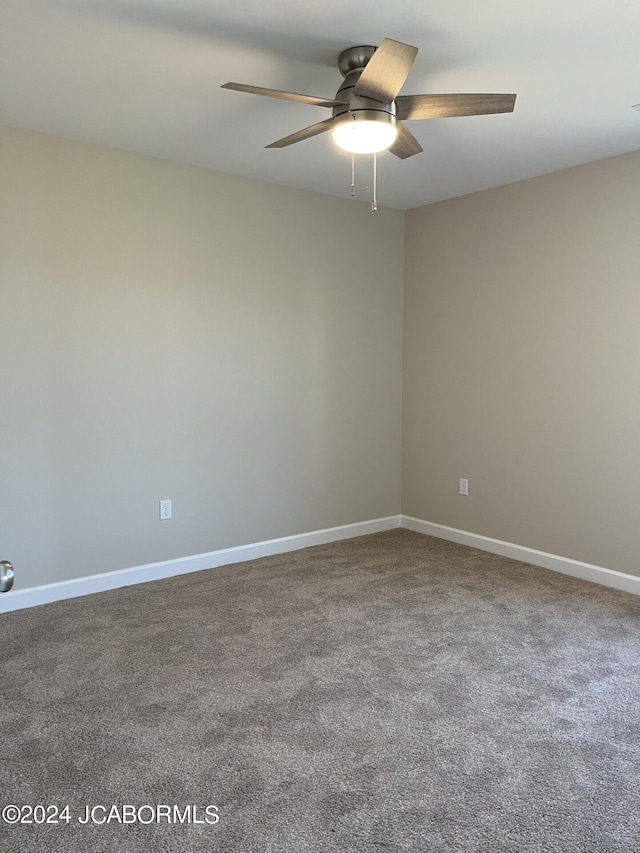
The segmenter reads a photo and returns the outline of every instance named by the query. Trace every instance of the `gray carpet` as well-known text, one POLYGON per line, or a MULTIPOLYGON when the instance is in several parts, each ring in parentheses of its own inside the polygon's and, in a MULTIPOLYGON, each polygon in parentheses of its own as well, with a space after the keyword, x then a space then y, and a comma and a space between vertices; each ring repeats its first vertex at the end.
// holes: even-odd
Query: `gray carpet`
POLYGON ((150 851, 239 853, 390 850, 500 853, 640 851, 640 599, 403 529, 1 616, 2 696, 2 803, 71 804, 69 824, 0 826, 1 851, 150 851), (85 805, 175 805, 219 808, 219 824, 79 824, 85 805))

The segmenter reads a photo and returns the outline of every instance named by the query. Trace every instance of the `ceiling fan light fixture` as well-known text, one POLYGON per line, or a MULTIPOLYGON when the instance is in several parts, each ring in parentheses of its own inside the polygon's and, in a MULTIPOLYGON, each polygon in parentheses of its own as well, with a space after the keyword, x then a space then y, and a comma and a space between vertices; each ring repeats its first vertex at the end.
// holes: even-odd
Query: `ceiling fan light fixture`
POLYGON ((387 112, 371 110, 347 111, 334 119, 332 130, 333 139, 338 146, 347 152, 359 154, 377 153, 387 149, 393 144, 397 136, 396 117, 387 112))
POLYGON ((416 58, 418 48, 386 37, 378 46, 364 45, 347 48, 338 57, 338 66, 344 80, 333 99, 233 82, 223 83, 223 88, 331 109, 332 116, 288 135, 266 146, 270 149, 280 149, 330 131, 337 145, 350 153, 376 153, 388 149, 393 156, 403 160, 423 152, 422 146, 404 122, 411 120, 437 119, 458 116, 488 115, 514 112, 516 94, 478 93, 400 95, 416 58))

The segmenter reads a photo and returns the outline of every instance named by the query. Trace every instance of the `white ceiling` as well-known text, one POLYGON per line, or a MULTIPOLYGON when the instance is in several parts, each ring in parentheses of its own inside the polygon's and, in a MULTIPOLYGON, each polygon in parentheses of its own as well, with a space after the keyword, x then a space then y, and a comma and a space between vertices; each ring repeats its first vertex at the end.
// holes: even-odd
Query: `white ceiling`
MULTIPOLYGON (((229 80, 333 98, 341 79, 337 66, 338 53, 355 44, 377 44, 386 36, 418 46, 419 55, 402 93, 502 92, 519 94, 514 114, 411 122, 409 126, 425 152, 403 162, 388 153, 378 156, 379 204, 406 209, 640 148, 640 113, 630 107, 640 101, 639 0, 541 0, 513 3, 502 0, 353 0, 349 3, 335 0, 182 0, 0 0, 0 123, 97 143, 295 187, 349 197, 350 156, 336 148, 328 133, 284 149, 265 150, 264 145, 331 115, 329 110, 223 90, 218 87, 229 80)), ((357 159, 358 199, 369 199, 371 156, 357 159)))

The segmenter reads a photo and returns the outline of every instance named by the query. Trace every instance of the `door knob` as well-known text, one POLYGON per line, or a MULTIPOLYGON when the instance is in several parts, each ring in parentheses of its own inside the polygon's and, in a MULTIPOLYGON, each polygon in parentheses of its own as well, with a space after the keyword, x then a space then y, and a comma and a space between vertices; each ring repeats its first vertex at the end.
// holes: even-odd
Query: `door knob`
POLYGON ((14 582, 14 572, 12 564, 7 561, 0 561, 0 593, 2 593, 10 591, 14 582))

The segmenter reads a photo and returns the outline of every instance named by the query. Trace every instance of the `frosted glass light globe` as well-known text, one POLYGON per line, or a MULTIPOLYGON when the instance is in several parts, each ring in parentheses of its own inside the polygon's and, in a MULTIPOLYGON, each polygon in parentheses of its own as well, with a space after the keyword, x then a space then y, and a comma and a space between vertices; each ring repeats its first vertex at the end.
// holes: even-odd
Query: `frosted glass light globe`
POLYGON ((332 136, 337 145, 346 151, 359 154, 373 153, 382 151, 390 147, 397 137, 397 128, 394 123, 385 121, 353 118, 352 114, 347 114, 345 120, 337 122, 332 130, 332 136))

